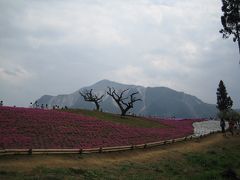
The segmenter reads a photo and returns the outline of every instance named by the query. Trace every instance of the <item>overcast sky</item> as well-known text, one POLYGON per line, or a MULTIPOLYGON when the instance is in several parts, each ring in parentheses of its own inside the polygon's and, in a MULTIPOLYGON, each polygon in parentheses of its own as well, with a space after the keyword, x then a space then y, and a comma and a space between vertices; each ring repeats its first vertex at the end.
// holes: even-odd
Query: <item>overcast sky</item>
POLYGON ((216 104, 216 89, 221 78, 224 82, 228 92, 234 102, 234 107, 240 108, 240 68, 237 44, 232 42, 232 39, 224 40, 219 32, 221 25, 220 18, 221 14, 221 0, 70 0, 0 0, 0 99, 7 105, 28 106, 30 102, 45 94, 54 95, 71 93, 83 87, 93 84, 99 80, 106 79, 123 83, 127 83, 145 86, 164 86, 193 95, 208 103, 216 104))

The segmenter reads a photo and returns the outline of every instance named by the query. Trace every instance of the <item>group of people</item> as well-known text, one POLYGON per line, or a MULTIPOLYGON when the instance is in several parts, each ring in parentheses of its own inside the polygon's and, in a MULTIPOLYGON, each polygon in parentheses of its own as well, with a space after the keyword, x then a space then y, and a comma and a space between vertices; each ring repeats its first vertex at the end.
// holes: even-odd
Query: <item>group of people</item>
MULTIPOLYGON (((233 137, 235 130, 236 132, 236 134, 240 134, 240 123, 236 121, 235 121, 232 119, 230 119, 228 123, 229 125, 228 129, 229 131, 232 135, 233 137)), ((226 124, 224 119, 222 119, 220 120, 220 124, 222 131, 222 133, 226 133, 226 124)))

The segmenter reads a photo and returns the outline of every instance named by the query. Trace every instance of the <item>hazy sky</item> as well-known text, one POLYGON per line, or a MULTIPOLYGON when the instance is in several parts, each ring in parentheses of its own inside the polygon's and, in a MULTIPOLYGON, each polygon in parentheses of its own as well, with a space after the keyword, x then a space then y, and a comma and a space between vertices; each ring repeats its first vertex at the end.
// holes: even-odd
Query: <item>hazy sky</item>
POLYGON ((31 102, 45 94, 53 95, 70 93, 103 79, 107 79, 119 82, 147 86, 163 86, 194 95, 208 103, 216 103, 216 91, 219 81, 223 80, 229 94, 233 99, 235 107, 240 108, 240 86, 239 82, 240 72, 239 58, 237 44, 232 42, 232 39, 223 40, 219 31, 221 27, 220 17, 221 13, 221 0, 70 0, 0 0, 0 98, 7 105, 27 106, 31 102))

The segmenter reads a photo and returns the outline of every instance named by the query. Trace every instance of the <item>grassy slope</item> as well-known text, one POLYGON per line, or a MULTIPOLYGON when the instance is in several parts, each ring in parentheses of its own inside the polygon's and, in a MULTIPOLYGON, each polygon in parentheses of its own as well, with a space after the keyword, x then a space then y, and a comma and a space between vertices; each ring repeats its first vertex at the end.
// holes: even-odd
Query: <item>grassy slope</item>
POLYGON ((0 179, 85 179, 225 179, 227 175, 231 175, 230 170, 240 176, 240 145, 239 136, 231 137, 223 137, 220 133, 200 140, 187 142, 156 148, 145 150, 139 150, 117 153, 101 154, 85 155, 33 156, 18 156, 0 157, 0 179))
POLYGON ((124 124, 129 126, 136 127, 150 128, 159 127, 161 128, 165 126, 157 122, 151 120, 147 120, 143 118, 139 117, 128 116, 122 117, 120 115, 108 113, 95 111, 78 109, 69 109, 67 110, 62 110, 64 111, 79 114, 86 116, 96 117, 97 119, 102 120, 108 121, 120 124, 124 124))

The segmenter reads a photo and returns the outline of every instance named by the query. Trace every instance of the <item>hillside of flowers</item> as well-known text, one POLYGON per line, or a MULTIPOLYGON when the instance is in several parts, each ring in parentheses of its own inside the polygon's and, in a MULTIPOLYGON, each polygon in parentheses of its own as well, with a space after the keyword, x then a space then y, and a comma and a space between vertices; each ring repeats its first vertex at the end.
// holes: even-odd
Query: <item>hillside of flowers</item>
POLYGON ((191 119, 178 121, 168 120, 159 120, 158 122, 167 126, 167 128, 144 128, 130 127, 101 120, 92 117, 80 116, 82 115, 52 110, 47 110, 28 108, 0 107, 0 149, 21 148, 37 148, 41 149, 56 148, 85 148, 104 147, 124 145, 132 145, 158 141, 181 137, 188 135, 193 134, 193 128, 192 124, 194 120, 191 119))

